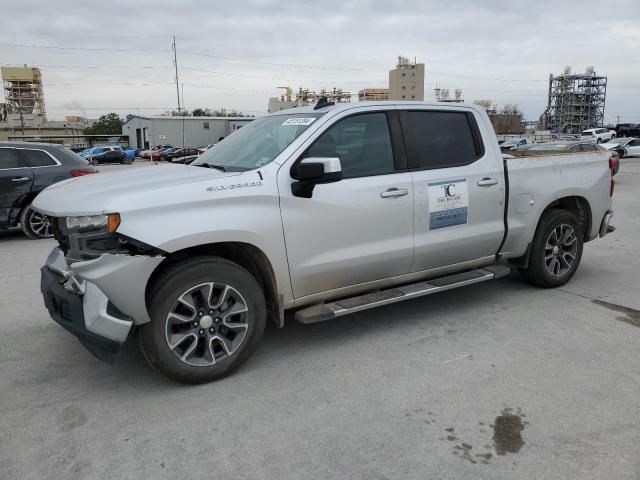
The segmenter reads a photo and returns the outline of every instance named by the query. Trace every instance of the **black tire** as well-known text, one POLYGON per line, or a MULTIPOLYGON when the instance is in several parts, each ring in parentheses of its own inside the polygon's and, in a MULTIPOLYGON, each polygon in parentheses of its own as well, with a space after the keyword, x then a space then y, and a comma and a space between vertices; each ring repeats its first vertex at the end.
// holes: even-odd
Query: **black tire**
MULTIPOLYGON (((149 310, 151 322, 142 325, 139 330, 139 340, 142 353, 152 367, 168 377, 178 382, 190 384, 199 384, 214 381, 229 375, 243 364, 257 348, 263 335, 266 321, 266 308, 264 294, 257 280, 241 266, 220 257, 196 257, 171 266, 154 282, 149 295, 149 310), (210 365, 194 365, 180 359, 177 354, 169 347, 169 314, 179 305, 178 298, 194 287, 211 282, 227 285, 242 296, 246 303, 247 311, 241 315, 248 326, 239 346, 229 355, 220 350, 225 358, 210 365)), ((204 336, 193 333, 198 344, 193 350, 203 352, 210 337, 205 331, 204 336)), ((191 320, 177 325, 190 328, 191 320)), ((224 325, 213 325, 209 323, 209 327, 224 329, 224 325)), ((203 322, 209 314, 200 318, 203 322)))
MULTIPOLYGON (((520 274, 531 284, 543 288, 552 288, 566 284, 574 275, 579 265, 582 255, 584 239, 583 226, 574 214, 562 209, 552 209, 544 212, 538 224, 531 247, 528 267, 519 269, 520 274), (564 226, 568 226, 572 229, 575 240, 575 251, 571 245, 571 252, 560 246, 557 253, 553 248, 551 255, 555 256, 557 260, 551 259, 551 266, 548 266, 546 257, 550 255, 548 245, 553 245, 551 238, 553 232, 564 226), (561 259, 567 252, 574 256, 569 267, 566 266, 567 261, 561 259), (550 271, 559 264, 559 271, 556 275, 550 271), (561 267, 567 270, 560 271, 561 267)), ((566 259, 571 258, 567 255, 566 259)))
POLYGON ((48 220, 45 216, 35 211, 30 204, 22 210, 20 216, 20 226, 23 232, 30 240, 35 240, 50 238, 54 235, 48 220))

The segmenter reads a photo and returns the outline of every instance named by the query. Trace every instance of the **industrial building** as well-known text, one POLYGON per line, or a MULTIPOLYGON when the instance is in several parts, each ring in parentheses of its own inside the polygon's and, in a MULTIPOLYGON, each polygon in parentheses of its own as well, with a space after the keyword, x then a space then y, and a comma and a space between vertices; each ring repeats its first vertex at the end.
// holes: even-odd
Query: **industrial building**
POLYGON ((47 121, 42 78, 40 68, 25 66, 21 67, 12 67, 4 66, 0 68, 0 73, 2 77, 5 103, 0 103, 0 140, 41 141, 63 143, 69 146, 83 146, 85 142, 83 135, 83 130, 88 124, 87 120, 78 121, 78 117, 63 121, 47 121))
POLYGON ((389 100, 389 88, 366 88, 358 91, 358 97, 359 101, 384 101, 389 100))
POLYGON ((389 100, 409 100, 424 101, 425 65, 416 63, 416 61, 412 62, 406 57, 399 56, 397 65, 393 70, 389 71, 389 100))
POLYGON ((575 134, 589 128, 603 126, 606 97, 607 77, 596 75, 594 67, 587 67, 585 74, 572 74, 571 69, 568 65, 560 76, 549 75, 548 105, 541 118, 544 127, 554 132, 575 134))
POLYGON ((421 63, 411 62, 407 57, 399 56, 396 67, 388 72, 389 81, 388 88, 364 88, 358 92, 359 101, 411 100, 420 101, 424 101, 425 65, 421 63))
POLYGON ((351 99, 351 95, 349 92, 334 88, 331 90, 322 89, 318 92, 305 88, 300 88, 294 96, 292 87, 277 87, 286 91, 279 97, 270 97, 268 103, 268 113, 270 113, 295 107, 311 105, 317 103, 320 98, 325 97, 329 101, 336 103, 348 103, 351 99))
POLYGON ((435 98, 437 102, 452 103, 464 103, 463 92, 460 88, 454 89, 454 96, 452 97, 450 96, 450 92, 448 88, 443 88, 437 83, 434 89, 435 98))
POLYGON ((155 145, 164 144, 179 146, 199 147, 218 142, 221 137, 226 137, 244 126, 254 118, 250 117, 190 117, 156 116, 151 117, 133 116, 124 122, 122 129, 123 136, 128 136, 130 146, 134 148, 149 148, 155 145))

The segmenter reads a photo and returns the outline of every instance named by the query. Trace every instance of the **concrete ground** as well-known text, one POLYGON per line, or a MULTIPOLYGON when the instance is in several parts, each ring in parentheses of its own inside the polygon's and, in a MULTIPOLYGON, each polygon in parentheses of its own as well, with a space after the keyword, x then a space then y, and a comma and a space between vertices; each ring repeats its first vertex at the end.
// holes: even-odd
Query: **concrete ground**
POLYGON ((95 359, 70 335, 48 318, 39 293, 39 269, 55 241, 28 241, 17 231, 0 236, 0 479, 330 479, 640 479, 640 237, 640 160, 623 160, 614 199, 616 233, 586 246, 581 268, 566 287, 549 291, 530 287, 515 276, 365 312, 328 323, 305 326, 290 321, 284 329, 268 328, 262 347, 238 373, 217 383, 192 387, 175 384, 150 370, 132 342, 114 368, 95 359))

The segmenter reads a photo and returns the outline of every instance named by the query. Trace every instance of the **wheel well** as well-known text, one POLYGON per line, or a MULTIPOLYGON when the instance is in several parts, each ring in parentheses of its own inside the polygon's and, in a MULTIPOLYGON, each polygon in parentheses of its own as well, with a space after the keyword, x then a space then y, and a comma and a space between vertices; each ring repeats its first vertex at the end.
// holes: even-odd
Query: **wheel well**
POLYGON ((546 207, 543 213, 550 209, 559 208, 572 212, 579 220, 584 227, 583 236, 584 234, 584 242, 589 241, 589 233, 591 229, 591 224, 592 220, 591 215, 591 211, 589 203, 584 197, 574 196, 559 198, 546 207))
POLYGON ((31 203, 35 198, 39 192, 29 192, 18 198, 14 203, 11 210, 10 214, 9 223, 13 225, 19 224, 20 215, 23 209, 31 203))
POLYGON ((170 266, 190 257, 204 255, 221 257, 236 263, 246 269, 259 283, 264 293, 269 317, 279 328, 283 326, 282 302, 279 298, 275 276, 270 262, 264 252, 253 245, 241 242, 225 242, 200 245, 188 248, 171 253, 166 258, 154 271, 147 284, 146 290, 147 302, 154 283, 163 273, 170 266))

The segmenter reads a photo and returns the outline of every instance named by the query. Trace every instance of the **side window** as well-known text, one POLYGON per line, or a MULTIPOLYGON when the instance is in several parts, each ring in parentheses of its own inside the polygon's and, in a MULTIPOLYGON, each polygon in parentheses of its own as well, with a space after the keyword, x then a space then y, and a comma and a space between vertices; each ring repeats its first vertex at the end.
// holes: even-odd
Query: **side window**
POLYGON ((394 173, 393 152, 386 114, 381 112, 357 115, 340 120, 321 135, 307 151, 305 157, 340 157, 343 173, 343 178, 350 178, 394 173))
POLYGON ((640 146, 640 140, 633 140, 627 145, 630 146, 635 147, 640 146))
POLYGON ((5 148, 0 148, 0 169, 17 168, 24 167, 21 163, 17 153, 15 149, 5 148))
POLYGON ((473 115, 462 112, 426 111, 407 111, 401 113, 402 125, 409 144, 407 150, 410 168, 425 169, 432 169, 466 165, 472 163, 483 155, 484 151, 473 115))
POLYGON ((39 150, 22 150, 22 154, 27 164, 31 167, 35 167, 52 166, 57 164, 46 152, 39 150))
POLYGON ((598 149, 597 148, 595 145, 586 144, 583 144, 581 145, 583 153, 584 152, 592 152, 598 149))

